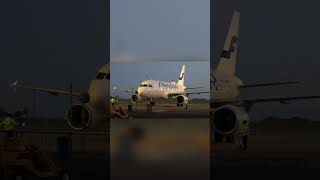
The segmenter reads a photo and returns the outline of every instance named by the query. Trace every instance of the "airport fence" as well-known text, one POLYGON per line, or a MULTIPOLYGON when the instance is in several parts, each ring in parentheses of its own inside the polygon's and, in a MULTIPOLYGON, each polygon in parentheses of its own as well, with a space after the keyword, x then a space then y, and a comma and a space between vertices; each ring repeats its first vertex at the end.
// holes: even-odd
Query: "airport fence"
MULTIPOLYGON (((15 136, 16 136, 15 141, 20 145, 34 145, 42 151, 50 153, 56 153, 64 149, 64 151, 70 151, 70 153, 105 153, 109 151, 109 137, 108 132, 104 131, 98 131, 100 132, 95 131, 91 132, 86 131, 84 132, 69 131, 53 130, 45 130, 31 129, 29 130, 20 130, 16 131, 15 136)), ((1 139, 6 139, 6 132, 0 130, 1 139)), ((3 143, 4 147, 7 143, 3 143)))

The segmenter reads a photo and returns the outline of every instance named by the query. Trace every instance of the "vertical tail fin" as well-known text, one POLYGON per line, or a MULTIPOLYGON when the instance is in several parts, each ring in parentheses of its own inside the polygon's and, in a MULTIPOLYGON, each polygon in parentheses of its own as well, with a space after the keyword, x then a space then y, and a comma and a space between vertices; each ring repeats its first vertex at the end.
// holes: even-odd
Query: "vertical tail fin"
POLYGON ((181 70, 178 82, 179 87, 180 86, 184 86, 185 71, 185 65, 183 65, 181 70))
POLYGON ((240 16, 240 12, 238 11, 234 11, 227 36, 222 53, 220 57, 220 59, 216 68, 214 72, 216 74, 221 74, 234 76, 235 72, 235 68, 237 55, 238 33, 239 29, 240 16))

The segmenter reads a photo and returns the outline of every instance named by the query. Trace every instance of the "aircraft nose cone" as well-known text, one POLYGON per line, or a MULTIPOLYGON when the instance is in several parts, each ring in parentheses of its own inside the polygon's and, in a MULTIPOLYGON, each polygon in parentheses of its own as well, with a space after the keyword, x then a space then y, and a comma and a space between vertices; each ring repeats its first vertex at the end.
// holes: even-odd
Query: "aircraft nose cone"
POLYGON ((145 97, 146 94, 145 89, 146 88, 138 88, 138 95, 142 97, 145 97))
POLYGON ((142 95, 143 90, 140 86, 137 90, 138 95, 142 95))

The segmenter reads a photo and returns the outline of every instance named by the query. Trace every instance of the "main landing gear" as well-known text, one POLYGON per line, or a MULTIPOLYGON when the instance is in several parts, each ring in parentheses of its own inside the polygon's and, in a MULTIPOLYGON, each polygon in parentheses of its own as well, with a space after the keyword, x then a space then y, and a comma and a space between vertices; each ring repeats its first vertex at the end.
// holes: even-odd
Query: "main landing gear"
MULTIPOLYGON (((183 104, 181 104, 177 103, 177 107, 183 107, 183 104)), ((185 108, 186 110, 188 106, 188 105, 186 103, 185 108)))

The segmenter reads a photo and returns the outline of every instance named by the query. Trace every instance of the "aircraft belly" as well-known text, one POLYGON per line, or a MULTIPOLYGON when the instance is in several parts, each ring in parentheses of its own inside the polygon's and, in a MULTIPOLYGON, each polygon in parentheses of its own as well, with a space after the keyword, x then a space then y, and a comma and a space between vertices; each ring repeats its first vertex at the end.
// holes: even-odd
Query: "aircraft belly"
POLYGON ((109 100, 110 100, 109 91, 109 84, 107 81, 101 80, 92 80, 89 90, 90 98, 90 104, 98 111, 104 111, 109 110, 110 105, 109 100))

